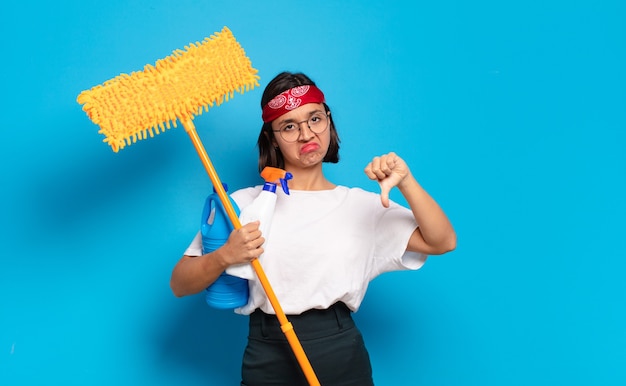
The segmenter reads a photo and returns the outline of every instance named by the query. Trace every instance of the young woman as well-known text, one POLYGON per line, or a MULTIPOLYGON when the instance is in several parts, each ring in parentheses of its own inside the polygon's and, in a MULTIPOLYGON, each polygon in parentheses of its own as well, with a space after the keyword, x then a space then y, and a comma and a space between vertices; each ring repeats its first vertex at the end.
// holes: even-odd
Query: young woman
MULTIPOLYGON (((421 268, 428 255, 443 254, 456 248, 456 235, 444 212, 415 179, 405 161, 393 152, 375 157, 365 168, 365 175, 380 184, 380 194, 334 184, 325 177, 322 167, 323 162, 338 163, 339 139, 330 110, 320 89, 305 74, 284 72, 276 76, 266 87, 261 100, 263 124, 258 141, 260 171, 266 166, 282 168, 294 174, 289 182, 290 196, 279 193, 272 223, 271 236, 266 243, 259 229, 259 222, 249 223, 232 232, 225 244, 214 252, 202 254, 201 239, 198 234, 172 272, 171 287, 177 297, 202 292, 229 266, 250 262, 263 254, 262 265, 287 317, 291 322, 321 385, 373 385, 371 364, 362 337, 351 316, 360 306, 370 281, 383 272, 421 268), (389 191, 395 187, 399 189, 411 209, 403 207, 389 200, 389 191)), ((241 385, 307 385, 306 380, 274 314, 272 307, 259 283, 251 279, 249 303, 235 311, 250 316, 248 344, 244 353, 241 385)), ((231 195, 241 210, 251 203, 261 190, 261 185, 236 191, 231 195)))

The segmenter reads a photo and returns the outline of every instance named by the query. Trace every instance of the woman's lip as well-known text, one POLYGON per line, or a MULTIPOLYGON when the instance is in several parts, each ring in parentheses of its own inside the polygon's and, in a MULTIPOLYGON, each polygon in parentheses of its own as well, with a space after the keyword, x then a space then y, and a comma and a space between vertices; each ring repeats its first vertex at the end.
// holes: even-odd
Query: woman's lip
POLYGON ((319 144, 315 143, 308 143, 310 144, 306 144, 301 147, 301 153, 306 153, 311 152, 316 150, 320 148, 319 144))

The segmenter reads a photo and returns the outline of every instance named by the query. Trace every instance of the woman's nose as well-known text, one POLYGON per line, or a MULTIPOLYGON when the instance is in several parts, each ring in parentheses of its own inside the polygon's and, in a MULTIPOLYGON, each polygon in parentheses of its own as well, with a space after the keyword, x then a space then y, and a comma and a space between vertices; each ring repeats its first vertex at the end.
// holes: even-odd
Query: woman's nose
POLYGON ((306 141, 313 137, 314 135, 313 131, 311 130, 309 125, 307 121, 305 121, 299 123, 299 140, 304 141, 306 141))

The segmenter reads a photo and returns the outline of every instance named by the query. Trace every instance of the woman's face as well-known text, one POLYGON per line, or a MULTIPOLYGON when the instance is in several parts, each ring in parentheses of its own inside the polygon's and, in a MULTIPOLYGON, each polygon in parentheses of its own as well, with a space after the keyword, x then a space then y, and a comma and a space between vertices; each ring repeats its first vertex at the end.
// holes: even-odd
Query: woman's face
POLYGON ((274 145, 279 147, 283 155, 286 169, 305 168, 321 164, 328 150, 330 142, 330 117, 328 117, 323 104, 319 103, 310 103, 299 107, 281 116, 272 122, 271 126, 274 133, 274 145), (287 132, 291 132, 292 138, 288 137, 287 132), (293 142, 285 140, 285 138, 290 138, 293 142))

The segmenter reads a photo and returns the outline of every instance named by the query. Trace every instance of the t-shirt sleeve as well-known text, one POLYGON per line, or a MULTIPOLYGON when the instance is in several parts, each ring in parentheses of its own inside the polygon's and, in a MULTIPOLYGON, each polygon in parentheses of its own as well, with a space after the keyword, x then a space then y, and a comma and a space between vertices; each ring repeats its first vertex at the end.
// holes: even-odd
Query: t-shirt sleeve
POLYGON ((375 263, 372 280, 376 276, 385 272, 403 270, 416 270, 422 267, 427 258, 427 255, 406 250, 410 237, 418 226, 411 211, 407 208, 391 202, 389 208, 384 208, 378 217, 378 221, 375 231, 376 246, 374 254, 375 263))
POLYGON ((201 233, 202 232, 198 231, 191 243, 187 248, 184 253, 184 255, 191 256, 201 256, 203 253, 202 248, 202 244, 201 233))

